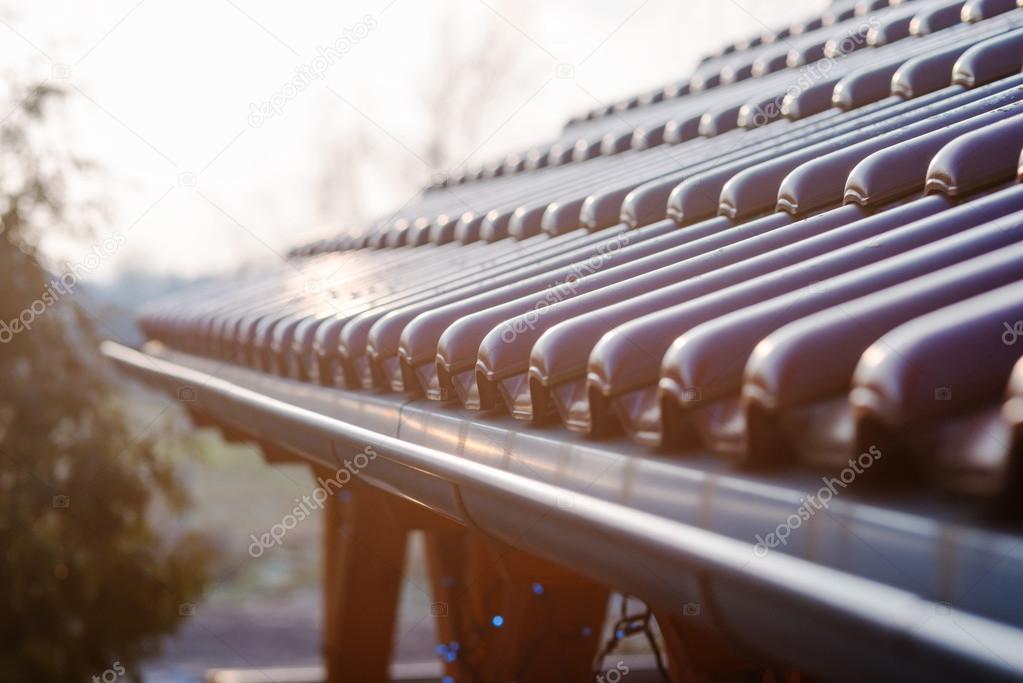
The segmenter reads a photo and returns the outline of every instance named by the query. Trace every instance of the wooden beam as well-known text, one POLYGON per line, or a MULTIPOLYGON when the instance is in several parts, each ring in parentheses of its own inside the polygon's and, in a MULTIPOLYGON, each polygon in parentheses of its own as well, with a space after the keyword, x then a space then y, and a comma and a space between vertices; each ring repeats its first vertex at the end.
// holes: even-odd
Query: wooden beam
POLYGON ((469 542, 467 584, 462 594, 467 598, 472 632, 466 637, 465 660, 476 680, 488 683, 559 683, 590 680, 609 593, 607 588, 568 570, 512 548, 474 535, 469 542))
POLYGON ((802 680, 796 672, 779 668, 773 668, 770 663, 747 652, 737 649, 733 644, 715 633, 709 619, 698 604, 686 605, 687 614, 681 617, 654 610, 655 618, 664 640, 671 683, 729 683, 740 680, 757 680, 763 683, 797 683, 802 680))
POLYGON ((368 681, 386 681, 392 652, 408 529, 393 513, 386 494, 367 486, 352 486, 329 496, 325 504, 324 547, 324 658, 327 683, 362 683, 368 681))

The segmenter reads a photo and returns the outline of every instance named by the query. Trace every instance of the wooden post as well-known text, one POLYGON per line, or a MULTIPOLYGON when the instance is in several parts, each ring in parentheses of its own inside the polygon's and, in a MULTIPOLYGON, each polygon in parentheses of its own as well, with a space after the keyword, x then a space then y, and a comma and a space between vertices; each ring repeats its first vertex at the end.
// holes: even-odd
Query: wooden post
MULTIPOLYGON (((333 495, 326 500, 323 510, 322 579, 323 619, 321 649, 326 675, 327 683, 340 679, 340 661, 335 661, 332 650, 332 644, 337 642, 336 612, 333 608, 336 603, 336 596, 339 588, 338 575, 338 568, 341 551, 342 502, 333 495)), ((317 474, 322 471, 314 468, 313 473, 317 474)))
POLYGON ((707 615, 702 614, 699 606, 694 604, 690 615, 680 617, 656 611, 655 616, 665 644, 669 673, 672 683, 705 683, 750 680, 753 675, 765 683, 797 683, 802 680, 797 672, 781 669, 773 669, 769 663, 755 657, 749 653, 737 650, 734 646, 716 634, 707 626, 707 615))
POLYGON ((387 495, 368 486, 350 485, 328 497, 325 504, 324 545, 324 656, 327 683, 357 683, 388 680, 408 529, 394 514, 388 503, 387 495))
MULTIPOLYGON (((605 614, 609 589, 563 568, 491 540, 387 493, 353 482, 325 502, 324 549, 324 657, 327 683, 386 681, 391 656, 408 531, 423 528, 433 601, 432 606, 445 673, 460 683, 560 683, 589 680, 605 614)), ((328 474, 317 472, 326 481, 328 474)))
POLYGON ((466 584, 460 595, 467 605, 457 607, 469 615, 470 623, 460 658, 469 675, 465 680, 487 683, 560 683, 589 680, 607 605, 608 589, 561 567, 496 542, 472 536, 468 544, 466 584))
POLYGON ((466 665, 468 661, 465 656, 470 643, 472 620, 466 595, 468 551, 468 537, 466 529, 452 525, 446 528, 426 528, 424 536, 426 560, 433 598, 430 609, 435 621, 439 653, 446 675, 459 682, 473 682, 473 674, 466 665))

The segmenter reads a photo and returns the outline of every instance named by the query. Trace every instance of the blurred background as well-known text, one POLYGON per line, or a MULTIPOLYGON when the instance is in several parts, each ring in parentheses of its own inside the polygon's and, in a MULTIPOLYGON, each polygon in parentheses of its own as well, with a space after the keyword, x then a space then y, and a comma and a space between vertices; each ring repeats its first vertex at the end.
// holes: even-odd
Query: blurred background
MULTIPOLYGON (((402 206, 433 175, 488 161, 553 136, 569 116, 682 77, 710 50, 820 10, 826 0, 631 0, 624 2, 512 0, 299 0, 283 3, 266 0, 27 0, 2 5, 0 52, 5 67, 0 125, 8 132, 30 131, 14 162, 5 162, 4 183, 39 177, 52 192, 18 213, 26 228, 15 231, 5 218, 6 237, 45 274, 80 266, 72 304, 93 337, 139 342, 132 320, 139 304, 198 279, 276 261, 291 247, 360 224, 402 206), (38 204, 60 208, 38 216, 38 204)), ((315 515, 290 532, 284 545, 255 559, 248 552, 250 537, 280 520, 312 482, 301 466, 266 467, 253 448, 226 444, 213 430, 194 432, 163 398, 131 393, 128 419, 132 443, 149 443, 191 504, 152 507, 146 517, 158 539, 202 538, 204 574, 138 655, 147 681, 198 681, 207 668, 316 664, 319 656, 319 520, 315 515)), ((428 590, 414 551, 403 599, 398 657, 421 659, 433 656, 428 590)), ((4 347, 7 370, 45 346, 34 329, 20 350, 4 347)), ((3 405, 23 406, 15 385, 7 383, 3 405)), ((14 192, 28 192, 25 183, 3 189, 5 207, 14 192)), ((15 296, 5 321, 21 309, 15 296)), ((43 494, 62 495, 52 482, 43 494)))

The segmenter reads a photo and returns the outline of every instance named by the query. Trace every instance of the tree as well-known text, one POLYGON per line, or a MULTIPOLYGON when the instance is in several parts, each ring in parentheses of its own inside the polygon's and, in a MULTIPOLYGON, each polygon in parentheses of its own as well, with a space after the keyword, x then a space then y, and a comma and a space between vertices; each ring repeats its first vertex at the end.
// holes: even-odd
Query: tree
POLYGON ((46 231, 61 230, 88 220, 82 206, 69 199, 68 176, 83 171, 83 163, 48 153, 39 133, 63 93, 45 85, 29 87, 0 126, 0 537, 0 681, 110 681, 123 675, 137 681, 139 662, 156 651, 160 636, 172 632, 204 587, 210 553, 200 537, 186 533, 170 541, 159 536, 152 520, 161 510, 182 511, 188 502, 172 465, 173 447, 189 437, 183 411, 170 404, 149 424, 139 422, 137 406, 140 389, 121 380, 98 355, 98 333, 73 299, 78 272, 45 268, 36 246, 46 231))

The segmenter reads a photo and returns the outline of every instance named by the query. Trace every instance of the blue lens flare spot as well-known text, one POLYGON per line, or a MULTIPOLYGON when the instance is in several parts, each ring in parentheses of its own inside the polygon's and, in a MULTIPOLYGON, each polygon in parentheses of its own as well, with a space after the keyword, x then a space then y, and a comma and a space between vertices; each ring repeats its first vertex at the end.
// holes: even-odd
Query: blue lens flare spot
POLYGON ((492 625, 497 628, 499 628, 504 625, 504 620, 503 616, 499 615, 494 615, 491 620, 492 625))

